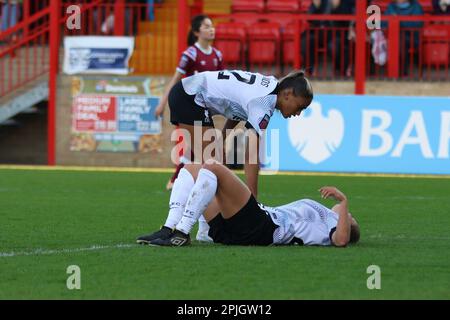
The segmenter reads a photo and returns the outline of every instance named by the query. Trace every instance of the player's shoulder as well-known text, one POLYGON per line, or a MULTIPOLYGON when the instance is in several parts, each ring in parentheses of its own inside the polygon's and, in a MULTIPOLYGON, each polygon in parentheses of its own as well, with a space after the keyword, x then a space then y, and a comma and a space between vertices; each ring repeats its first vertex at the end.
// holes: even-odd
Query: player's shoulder
POLYGON ((219 59, 219 60, 223 60, 223 56, 222 52, 218 49, 214 47, 213 46, 213 51, 215 54, 219 59))
POLYGON ((185 55, 191 59, 195 61, 197 57, 198 53, 197 52, 197 48, 194 46, 189 46, 183 53, 183 55, 185 55))
POLYGON ((279 81, 275 76, 271 75, 262 74, 258 72, 251 72, 245 71, 248 73, 252 74, 256 76, 258 80, 258 84, 266 88, 271 88, 270 93, 272 93, 272 90, 278 85, 279 81))

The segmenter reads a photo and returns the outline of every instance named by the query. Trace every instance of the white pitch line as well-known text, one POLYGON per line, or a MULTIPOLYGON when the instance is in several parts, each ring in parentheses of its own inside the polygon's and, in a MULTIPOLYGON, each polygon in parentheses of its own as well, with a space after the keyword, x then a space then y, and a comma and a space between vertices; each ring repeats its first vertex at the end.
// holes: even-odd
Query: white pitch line
MULTIPOLYGON (((104 172, 146 173, 173 173, 173 168, 146 168, 124 167, 111 167, 69 166, 59 165, 55 166, 37 165, 0 165, 0 170, 25 170, 58 171, 104 172)), ((297 171, 277 171, 263 170, 259 174, 264 175, 293 176, 310 176, 343 177, 366 177, 389 178, 407 178, 440 179, 450 179, 450 174, 409 174, 369 173, 331 172, 297 171)), ((243 174, 244 170, 232 170, 236 173, 243 174)))
POLYGON ((89 251, 93 251, 109 249, 119 249, 135 247, 139 245, 133 244, 118 244, 116 245, 93 245, 89 247, 82 248, 64 249, 45 249, 39 248, 35 250, 27 252, 24 251, 20 252, 0 252, 0 258, 8 257, 25 256, 49 255, 69 253, 73 253, 89 251))

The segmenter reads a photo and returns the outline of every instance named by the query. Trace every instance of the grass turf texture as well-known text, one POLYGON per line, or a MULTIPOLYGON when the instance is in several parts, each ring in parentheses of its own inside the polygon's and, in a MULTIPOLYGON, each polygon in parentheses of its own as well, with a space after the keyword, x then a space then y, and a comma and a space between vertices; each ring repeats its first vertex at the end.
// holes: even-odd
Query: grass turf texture
POLYGON ((321 200, 317 191, 322 185, 336 185, 348 195, 351 211, 360 222, 362 235, 358 245, 342 249, 327 247, 231 247, 198 243, 182 248, 164 248, 134 245, 136 237, 158 229, 166 217, 169 195, 163 188, 170 174, 165 173, 83 172, 15 170, 0 170, 0 299, 449 299, 450 237, 448 233, 450 222, 450 179, 313 176, 262 176, 260 183, 260 200, 267 205, 280 205, 302 198, 312 198, 329 206, 334 203, 330 200, 321 200), (367 290, 367 266, 373 264, 381 267, 381 290, 367 290), (81 290, 68 290, 66 268, 70 265, 78 265, 81 269, 81 290))

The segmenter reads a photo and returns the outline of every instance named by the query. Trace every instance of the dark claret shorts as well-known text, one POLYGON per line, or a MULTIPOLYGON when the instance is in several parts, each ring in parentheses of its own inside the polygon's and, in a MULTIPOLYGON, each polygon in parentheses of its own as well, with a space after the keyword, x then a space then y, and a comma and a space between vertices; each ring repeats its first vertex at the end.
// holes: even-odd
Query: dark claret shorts
POLYGON ((183 124, 190 125, 194 125, 194 121, 201 121, 203 126, 210 127, 214 127, 212 119, 209 115, 208 111, 204 108, 195 103, 195 95, 188 95, 185 91, 182 85, 182 81, 178 81, 174 86, 169 93, 168 102, 171 114, 170 117, 170 122, 175 125, 183 124))
POLYGON ((247 203, 239 212, 229 219, 224 219, 220 213, 214 219, 209 222, 210 229, 209 232, 209 236, 213 239, 215 243, 220 243, 228 245, 251 245, 266 246, 273 243, 273 233, 278 226, 274 223, 269 214, 267 213, 259 207, 257 202, 253 195, 251 195, 247 203))

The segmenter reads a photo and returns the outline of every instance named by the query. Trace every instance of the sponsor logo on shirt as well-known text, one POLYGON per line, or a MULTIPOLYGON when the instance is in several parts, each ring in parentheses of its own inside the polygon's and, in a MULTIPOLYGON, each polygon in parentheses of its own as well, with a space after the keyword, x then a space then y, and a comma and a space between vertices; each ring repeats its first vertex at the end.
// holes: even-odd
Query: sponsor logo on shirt
POLYGON ((266 114, 260 121, 259 124, 259 128, 264 130, 265 129, 266 129, 268 125, 270 120, 270 116, 266 114))

